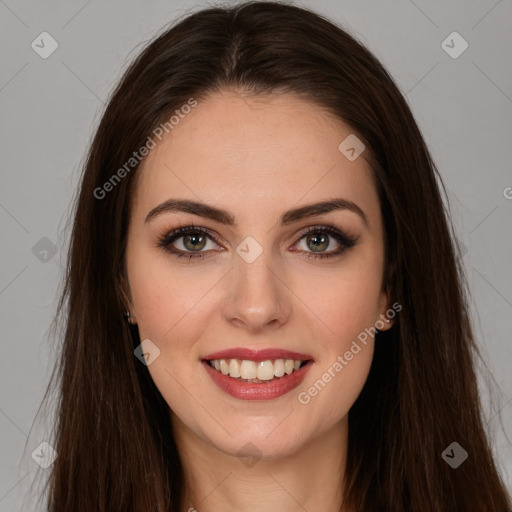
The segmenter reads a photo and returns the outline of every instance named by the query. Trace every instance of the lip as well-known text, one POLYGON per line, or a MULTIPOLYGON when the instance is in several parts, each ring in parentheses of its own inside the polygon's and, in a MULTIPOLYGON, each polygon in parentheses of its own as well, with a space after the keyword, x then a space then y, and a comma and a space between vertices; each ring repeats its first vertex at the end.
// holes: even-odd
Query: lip
POLYGON ((312 356, 296 352, 286 350, 271 348, 257 350, 241 347, 228 349, 209 354, 201 358, 203 361, 208 360, 233 359, 250 360, 256 362, 278 359, 289 359, 306 361, 309 360, 314 360, 312 356))
MULTIPOLYGON (((258 401, 272 400, 282 396, 299 386, 314 363, 311 359, 298 370, 294 371, 290 374, 267 382, 255 383, 239 381, 232 378, 216 370, 205 360, 201 362, 206 371, 213 381, 221 390, 237 399, 258 401)), ((264 360, 269 359, 266 352, 264 360)), ((284 353, 284 351, 278 351, 277 352, 284 353)), ((288 354, 293 354, 289 351, 288 354)), ((216 356, 218 354, 211 354, 216 356)))

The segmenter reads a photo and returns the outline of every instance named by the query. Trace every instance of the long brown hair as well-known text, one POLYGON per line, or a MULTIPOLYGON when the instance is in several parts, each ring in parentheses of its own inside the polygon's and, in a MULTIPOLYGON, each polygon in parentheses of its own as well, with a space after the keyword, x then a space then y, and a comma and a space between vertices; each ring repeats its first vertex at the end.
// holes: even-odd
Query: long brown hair
POLYGON ((59 382, 58 414, 52 443, 58 454, 47 485, 49 511, 180 511, 184 478, 168 415, 168 406, 133 351, 139 342, 137 327, 130 327, 123 315, 126 309, 124 261, 131 194, 140 164, 127 167, 119 180, 111 180, 161 123, 193 97, 198 103, 209 94, 228 89, 254 95, 285 92, 303 98, 347 123, 368 148, 364 154, 375 176, 386 233, 384 286, 402 308, 391 331, 377 333, 374 358, 367 382, 349 414, 349 441, 344 493, 347 509, 361 511, 506 511, 512 507, 497 470, 483 427, 475 369, 478 353, 470 325, 464 280, 450 221, 438 183, 443 183, 407 104, 391 77, 376 58, 348 33, 317 14, 292 5, 269 2, 250 2, 228 8, 210 8, 190 14, 154 39, 133 61, 110 97, 89 150, 74 207, 74 219, 64 285, 55 321, 63 324, 59 360, 50 384, 59 382), (454 440, 468 452, 468 458, 455 470, 440 455, 454 440))

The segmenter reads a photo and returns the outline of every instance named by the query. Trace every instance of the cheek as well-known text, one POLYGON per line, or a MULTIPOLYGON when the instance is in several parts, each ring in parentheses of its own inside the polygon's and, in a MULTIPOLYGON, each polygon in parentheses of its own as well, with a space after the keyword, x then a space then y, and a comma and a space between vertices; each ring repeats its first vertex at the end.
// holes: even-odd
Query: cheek
POLYGON ((310 304, 314 304, 316 314, 328 328, 328 334, 319 337, 315 340, 320 356, 316 362, 312 372, 298 391, 297 396, 298 402, 303 406, 312 423, 323 424, 333 424, 345 417, 361 392, 369 373, 373 357, 376 314, 379 295, 378 280, 369 277, 356 282, 347 280, 341 285, 331 282, 329 288, 325 287, 322 293, 315 294, 311 299, 310 304))
POLYGON ((372 360, 374 343, 370 338, 365 345, 357 341, 348 345, 346 351, 328 359, 327 363, 321 365, 306 385, 298 391, 297 399, 311 423, 321 425, 332 425, 347 417, 349 411, 360 394, 368 376, 372 360))
POLYGON ((198 324, 193 320, 209 301, 208 292, 213 283, 206 275, 194 275, 188 269, 170 265, 167 255, 140 253, 134 251, 127 263, 132 300, 141 338, 153 338, 159 342, 165 344, 166 340, 172 338, 179 329, 186 324, 188 328, 198 324))
POLYGON ((136 315, 139 333, 141 341, 149 338, 158 348, 159 356, 147 367, 152 379, 171 409, 180 411, 180 417, 193 426, 197 420, 191 412, 190 404, 198 399, 191 384, 196 382, 201 364, 195 360, 193 341, 200 338, 205 322, 205 312, 210 306, 211 297, 207 294, 212 284, 199 277, 193 279, 189 273, 173 269, 164 258, 145 255, 147 262, 151 261, 150 265, 134 265, 128 268, 133 304, 136 315))
POLYGON ((317 421, 336 422, 346 415, 360 393, 368 376, 372 360, 374 347, 375 321, 378 320, 381 276, 378 257, 371 262, 359 262, 353 265, 348 265, 327 279, 314 280, 303 278, 301 296, 309 289, 308 304, 322 324, 329 329, 321 329, 324 334, 316 339, 321 356, 313 372, 298 392, 298 401, 305 406, 312 419, 316 417, 317 421), (316 286, 312 287, 310 282, 316 282, 316 286))
POLYGON ((328 353, 336 352, 343 353, 354 339, 367 328, 374 326, 379 317, 379 308, 382 294, 381 285, 382 274, 381 265, 378 256, 370 259, 359 258, 352 258, 337 269, 329 273, 327 272, 297 276, 294 289, 299 297, 304 300, 305 307, 314 313, 318 326, 322 328, 321 342, 328 353))

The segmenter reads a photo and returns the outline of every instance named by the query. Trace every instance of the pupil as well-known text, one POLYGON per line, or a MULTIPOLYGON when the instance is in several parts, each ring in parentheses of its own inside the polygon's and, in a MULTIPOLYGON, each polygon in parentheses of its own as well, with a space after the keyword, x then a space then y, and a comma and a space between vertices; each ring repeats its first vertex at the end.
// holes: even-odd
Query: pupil
POLYGON ((315 235, 310 235, 307 237, 307 241, 308 245, 311 241, 314 245, 310 247, 313 251, 318 252, 326 249, 329 245, 328 236, 324 234, 313 234, 315 235))

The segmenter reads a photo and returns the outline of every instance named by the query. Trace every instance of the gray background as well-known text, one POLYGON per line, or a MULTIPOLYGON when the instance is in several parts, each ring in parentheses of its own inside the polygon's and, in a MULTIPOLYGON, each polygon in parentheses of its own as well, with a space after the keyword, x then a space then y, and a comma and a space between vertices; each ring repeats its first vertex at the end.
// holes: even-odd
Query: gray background
MULTIPOLYGON (((36 472, 42 473, 30 454, 48 435, 41 429, 31 428, 49 377, 55 355, 46 336, 54 312, 64 265, 68 232, 64 230, 69 204, 77 184, 79 168, 109 92, 141 45, 177 17, 207 4, 199 1, 28 1, 0 0, 0 36, 3 50, 0 68, 1 170, 0 219, 2 235, 0 281, 0 301, 4 359, 0 359, 0 426, 1 432, 0 511, 18 511, 36 472), (48 59, 42 59, 30 46, 43 30, 50 33, 60 46, 48 59)), ((490 1, 356 1, 302 1, 342 25, 368 47, 391 72, 408 101, 449 190, 451 208, 472 293, 472 305, 477 337, 493 380, 481 379, 487 425, 498 460, 508 484, 512 488, 512 448, 503 431, 512 432, 511 326, 512 308, 512 247, 510 225, 512 202, 512 140, 512 75, 509 58, 512 47, 512 1, 490 1), (454 60, 440 45, 455 30, 470 44, 467 50, 454 60), (490 385, 493 399, 487 398, 490 385)), ((23 510, 43 510, 42 505, 24 503, 23 510)), ((460 49, 458 41, 449 44, 460 49)))

